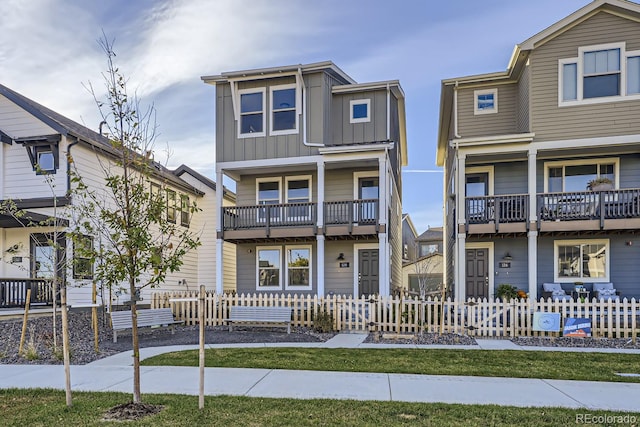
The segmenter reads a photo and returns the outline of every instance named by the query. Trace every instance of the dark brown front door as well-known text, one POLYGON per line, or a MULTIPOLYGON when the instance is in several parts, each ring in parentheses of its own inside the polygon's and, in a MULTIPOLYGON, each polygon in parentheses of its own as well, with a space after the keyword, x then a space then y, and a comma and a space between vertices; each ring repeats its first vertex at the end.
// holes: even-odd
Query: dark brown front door
POLYGON ((488 297, 488 284, 489 280, 488 273, 488 249, 483 248, 479 249, 466 249, 466 298, 483 298, 488 297))
POLYGON ((379 268, 378 249, 364 249, 358 251, 359 269, 359 291, 360 295, 371 295, 379 293, 379 268))

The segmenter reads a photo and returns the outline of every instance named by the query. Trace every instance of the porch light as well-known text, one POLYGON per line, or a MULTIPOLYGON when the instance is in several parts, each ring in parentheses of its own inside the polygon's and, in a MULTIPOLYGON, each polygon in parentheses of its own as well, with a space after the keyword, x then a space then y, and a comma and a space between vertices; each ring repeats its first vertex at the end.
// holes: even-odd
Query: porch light
POLYGON ((512 260, 512 256, 511 256, 508 251, 507 254, 506 252, 502 259, 504 261, 510 261, 512 260))
POLYGON ((337 260, 341 261, 345 259, 344 254, 345 253, 339 253, 339 257, 338 255, 337 260))

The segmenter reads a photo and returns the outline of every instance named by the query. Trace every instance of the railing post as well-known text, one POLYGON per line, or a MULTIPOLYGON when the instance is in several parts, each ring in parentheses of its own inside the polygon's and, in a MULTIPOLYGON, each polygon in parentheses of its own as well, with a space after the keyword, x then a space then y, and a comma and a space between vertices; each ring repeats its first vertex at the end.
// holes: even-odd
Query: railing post
POLYGON ((605 212, 605 208, 604 199, 602 191, 598 193, 598 197, 599 199, 598 203, 600 211, 600 229, 604 229, 605 212))

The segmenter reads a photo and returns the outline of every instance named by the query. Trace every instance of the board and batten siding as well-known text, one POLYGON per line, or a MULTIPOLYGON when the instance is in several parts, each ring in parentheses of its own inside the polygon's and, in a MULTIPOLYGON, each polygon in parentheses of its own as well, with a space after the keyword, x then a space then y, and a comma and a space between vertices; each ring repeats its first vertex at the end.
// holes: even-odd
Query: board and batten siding
POLYGON ((640 49, 640 27, 637 22, 604 12, 600 12, 543 45, 533 50, 530 57, 531 75, 531 127, 537 141, 589 138, 604 136, 636 134, 640 133, 640 100, 606 102, 597 104, 558 107, 558 61, 562 59, 578 57, 578 47, 610 43, 625 42, 627 51, 640 49))
POLYGON ((375 91, 364 91, 360 93, 334 94, 332 104, 332 113, 331 117, 333 123, 332 144, 343 145, 349 145, 357 143, 362 143, 382 141, 387 140, 387 96, 386 91, 377 90, 375 91), (353 100, 370 100, 370 121, 361 123, 350 123, 350 114, 351 116, 350 103, 353 100))
POLYGON ((458 90, 458 125, 459 135, 464 138, 508 134, 512 134, 516 132, 517 119, 517 107, 518 87, 516 83, 493 86, 488 86, 481 88, 462 88, 458 90), (475 100, 474 91, 481 89, 497 89, 497 95, 498 113, 474 115, 474 108, 475 100))
MULTIPOLYGON (((274 136, 269 136, 269 130, 271 118, 271 110, 270 87, 295 83, 295 77, 289 76, 272 79, 259 80, 239 83, 239 90, 251 88, 265 88, 265 132, 266 136, 238 138, 238 123, 234 116, 230 83, 216 83, 216 145, 217 161, 222 162, 267 159, 308 156, 318 154, 318 148, 303 145, 303 116, 298 114, 298 128, 296 133, 274 136)), ((308 142, 325 143, 325 125, 328 115, 326 104, 329 103, 330 89, 321 72, 304 75, 307 116, 307 128, 308 142)), ((302 105, 298 110, 302 113, 302 105)))

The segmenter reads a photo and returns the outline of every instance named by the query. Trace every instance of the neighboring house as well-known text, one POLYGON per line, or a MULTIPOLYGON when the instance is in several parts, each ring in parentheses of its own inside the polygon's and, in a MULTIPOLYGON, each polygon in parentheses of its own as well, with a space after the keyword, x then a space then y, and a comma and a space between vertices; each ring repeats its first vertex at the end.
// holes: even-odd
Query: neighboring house
POLYGON ((407 263, 415 261, 417 257, 417 251, 416 244, 417 232, 409 214, 406 213, 402 215, 402 235, 403 257, 403 265, 407 263))
MULTIPOLYGON (((219 208, 218 247, 227 242, 237 244, 237 291, 242 294, 255 293, 314 294, 321 296, 331 293, 352 295, 375 294, 389 295, 392 286, 400 286, 403 250, 401 227, 401 167, 407 163, 404 94, 398 80, 359 84, 331 62, 231 72, 201 78, 216 87, 216 181, 221 182, 225 176, 236 181, 237 206, 219 208)), ((222 269, 221 252, 218 252, 217 290, 221 291, 225 273, 222 269)))
MULTIPOLYGON (((46 241, 53 227, 24 226, 26 217, 35 222, 54 216, 54 204, 63 231, 72 219, 70 213, 75 202, 69 191, 72 185, 69 172, 73 167, 92 190, 106 191, 102 165, 113 164, 114 152, 107 138, 1 85, 0 87, 0 201, 12 201, 27 214, 20 221, 3 211, 0 218, 0 307, 15 304, 16 300, 8 296, 19 287, 40 283, 53 275, 52 257, 53 247, 46 241)), ((216 257, 214 236, 215 225, 216 188, 213 182, 183 165, 173 172, 156 163, 152 185, 167 192, 168 200, 166 214, 183 227, 189 227, 196 232, 202 231, 202 246, 188 254, 180 271, 169 274, 161 288, 168 290, 195 290, 202 283, 213 289, 216 257), (197 203, 203 210, 192 215, 180 207, 197 203)), ((68 304, 90 301, 94 267, 90 262, 81 263, 82 268, 61 269, 57 274, 68 282, 68 304)), ((60 241, 68 259, 75 256, 70 239, 63 237, 60 241)), ((114 303, 122 303, 130 297, 113 292, 114 303)), ((224 201, 230 204, 234 201, 233 194, 224 191, 224 201)), ((144 289, 141 296, 146 303, 151 289, 144 289)), ((93 245, 100 245, 92 236, 88 236, 93 245)))
POLYGON ((541 296, 542 283, 558 282, 569 292, 580 281, 590 290, 595 282, 612 282, 624 297, 640 297, 640 269, 637 231, 640 227, 640 48, 640 4, 619 0, 596 0, 516 46, 506 71, 442 80, 437 164, 445 168, 445 193, 446 279, 456 298, 491 297, 502 282, 527 291, 532 298, 541 296), (591 180, 608 177, 611 189, 603 190, 590 185, 591 180))
POLYGON ((442 253, 434 252, 409 263, 403 265, 403 289, 409 292, 410 295, 420 295, 420 283, 423 279, 425 286, 425 296, 429 297, 441 297, 443 284, 443 260, 444 258, 442 253))
POLYGON ((427 230, 415 239, 417 257, 424 257, 434 253, 443 253, 443 227, 431 227, 429 226, 427 230))

